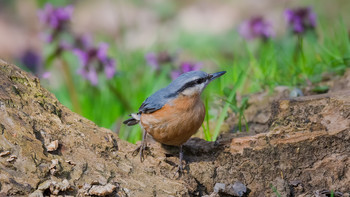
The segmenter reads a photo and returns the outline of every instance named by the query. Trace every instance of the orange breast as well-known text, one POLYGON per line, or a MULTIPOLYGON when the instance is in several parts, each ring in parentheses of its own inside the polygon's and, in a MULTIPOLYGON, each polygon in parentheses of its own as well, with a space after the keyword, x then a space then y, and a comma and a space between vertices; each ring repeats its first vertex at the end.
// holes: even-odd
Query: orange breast
POLYGON ((164 144, 171 145, 180 145, 186 142, 200 127, 204 119, 205 115, 205 109, 204 105, 200 99, 200 95, 195 95, 191 97, 185 96, 180 95, 170 103, 165 105, 161 109, 149 114, 141 114, 141 123, 144 129, 157 141, 164 144))

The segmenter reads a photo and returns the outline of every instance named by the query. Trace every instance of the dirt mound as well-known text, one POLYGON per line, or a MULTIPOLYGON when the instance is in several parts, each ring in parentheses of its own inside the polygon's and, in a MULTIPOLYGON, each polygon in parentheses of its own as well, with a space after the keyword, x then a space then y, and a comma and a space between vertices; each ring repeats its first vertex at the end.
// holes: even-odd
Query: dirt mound
POLYGON ((33 192, 47 194, 67 194, 71 195, 84 194, 97 194, 102 191, 103 196, 109 193, 116 193, 120 195, 139 196, 156 193, 163 195, 176 195, 180 191, 185 193, 189 191, 183 181, 175 181, 171 179, 166 179, 162 176, 156 176, 154 168, 159 165, 158 160, 148 160, 142 165, 138 162, 138 158, 134 158, 128 153, 136 146, 120 140, 112 131, 98 127, 92 122, 72 112, 67 108, 61 105, 53 95, 41 87, 38 79, 26 73, 15 66, 1 62, 0 69, 0 152, 10 151, 8 155, 0 156, 0 171, 1 194, 10 195, 27 195, 33 192), (8 161, 12 154, 16 159, 8 161))
MULTIPOLYGON (((208 194, 215 196, 244 195, 249 196, 268 196, 279 195, 286 196, 330 194, 331 190, 338 192, 333 194, 340 195, 350 191, 350 175, 349 162, 350 148, 350 91, 330 94, 275 101, 270 111, 271 115, 267 132, 249 136, 235 138, 233 134, 225 134, 215 142, 209 142, 196 138, 189 139, 184 148, 186 161, 185 174, 177 179, 173 177, 175 166, 178 162, 177 153, 178 149, 173 147, 164 147, 156 143, 151 144, 150 152, 144 163, 140 163, 139 158, 131 155, 136 146, 119 139, 112 131, 97 126, 93 123, 62 106, 53 95, 41 87, 38 79, 14 66, 4 62, 0 62, 0 195, 21 195, 28 196, 56 195, 139 196, 202 196, 208 194)), ((266 121, 263 116, 261 121, 266 121)))

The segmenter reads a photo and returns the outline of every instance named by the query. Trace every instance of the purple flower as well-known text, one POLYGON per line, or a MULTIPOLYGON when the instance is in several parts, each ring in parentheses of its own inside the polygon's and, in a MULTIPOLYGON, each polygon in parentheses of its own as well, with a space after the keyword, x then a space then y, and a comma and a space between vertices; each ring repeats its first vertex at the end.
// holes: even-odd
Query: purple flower
POLYGON ((171 72, 171 79, 173 80, 180 76, 182 73, 180 70, 175 70, 171 72))
POLYGON ((44 9, 39 11, 38 14, 40 21, 46 25, 54 29, 60 29, 64 27, 71 19, 73 12, 74 9, 72 5, 69 5, 65 7, 59 7, 55 8, 50 4, 46 4, 44 8, 44 9))
POLYGON ((72 5, 69 5, 65 7, 59 7, 55 8, 50 4, 46 4, 43 10, 39 10, 38 15, 40 21, 51 29, 51 33, 42 35, 45 41, 49 43, 55 40, 63 30, 64 30, 71 19, 73 12, 74 9, 72 5))
POLYGON ((41 73, 42 65, 42 59, 40 55, 34 51, 30 49, 28 49, 21 55, 20 60, 22 64, 26 67, 32 72, 35 74, 38 74, 40 71, 41 73))
POLYGON ((159 67, 158 59, 156 54, 152 52, 148 53, 145 56, 146 61, 148 65, 155 69, 158 69, 159 67))
POLYGON ((104 63, 105 64, 104 67, 104 71, 107 78, 108 79, 114 78, 112 77, 115 75, 116 71, 116 64, 114 60, 109 58, 107 58, 104 63))
POLYGON ((181 68, 184 73, 187 72, 198 70, 201 68, 202 63, 196 63, 188 62, 184 62, 181 64, 181 68))
POLYGON ((183 62, 182 64, 181 62, 180 68, 177 70, 172 71, 171 73, 171 77, 173 80, 180 76, 182 74, 187 72, 199 70, 201 67, 202 63, 197 62, 193 63, 195 62, 183 62))
POLYGON ((47 79, 51 78, 51 72, 44 72, 41 76, 42 79, 47 79))
POLYGON ((103 70, 105 74, 108 79, 112 78, 115 75, 116 71, 116 64, 114 60, 108 57, 107 53, 108 49, 108 44, 104 43, 102 43, 97 47, 90 47, 86 49, 78 49, 80 48, 73 49, 74 54, 78 57, 81 63, 81 67, 78 69, 77 73, 81 75, 85 79, 89 80, 92 85, 97 85, 98 83, 98 72, 102 71, 103 70))
POLYGON ((253 18, 245 21, 239 26, 239 30, 240 35, 244 37, 245 39, 250 40, 257 38, 261 38, 264 40, 274 36, 274 32, 270 23, 264 20, 264 18, 260 17, 255 17, 253 18))
POLYGON ((109 48, 108 44, 104 43, 100 43, 99 47, 97 48, 96 53, 98 59, 103 62, 106 61, 107 57, 108 48, 109 48))
POLYGON ((80 36, 75 37, 74 46, 75 44, 76 48, 84 49, 88 49, 92 44, 92 39, 90 35, 89 34, 85 34, 80 36))
POLYGON ((148 65, 152 67, 153 69, 158 70, 160 67, 160 65, 171 62, 173 59, 168 52, 164 51, 157 53, 152 52, 148 53, 145 55, 145 59, 148 65))
POLYGON ((306 7, 306 8, 288 9, 286 9, 284 14, 285 16, 286 21, 293 31, 294 33, 299 34, 303 33, 308 29, 314 29, 316 26, 316 15, 313 11, 311 7, 306 7))
POLYGON ((21 63, 26 67, 34 74, 38 77, 43 79, 47 79, 51 77, 51 73, 49 72, 44 72, 43 64, 42 59, 40 55, 34 51, 30 49, 28 49, 21 55, 20 59, 21 63))

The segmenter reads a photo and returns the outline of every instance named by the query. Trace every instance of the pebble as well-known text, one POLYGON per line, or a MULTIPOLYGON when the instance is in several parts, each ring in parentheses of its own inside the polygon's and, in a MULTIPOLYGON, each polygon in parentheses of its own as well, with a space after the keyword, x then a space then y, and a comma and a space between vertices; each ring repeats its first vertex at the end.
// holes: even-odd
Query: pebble
POLYGON ((17 156, 15 155, 11 155, 9 159, 5 160, 8 162, 11 162, 17 159, 17 156))
POLYGON ((94 185, 90 188, 89 193, 91 195, 101 196, 105 196, 113 193, 114 191, 114 190, 118 187, 112 184, 108 183, 108 184, 104 186, 100 186, 94 185))
POLYGON ((58 159, 54 159, 50 161, 53 162, 51 164, 49 168, 50 168, 50 172, 53 176, 56 172, 57 170, 58 161, 59 163, 58 159))
POLYGON ((57 150, 58 146, 59 145, 58 140, 54 140, 56 141, 49 142, 51 143, 47 145, 46 148, 48 152, 51 152, 57 150))
POLYGON ((4 157, 10 154, 10 151, 5 151, 0 153, 0 157, 4 157))
POLYGON ((304 96, 303 92, 299 88, 295 88, 292 90, 291 91, 289 95, 290 98, 301 97, 299 96, 304 96))
POLYGON ((223 183, 216 183, 214 187, 214 192, 219 193, 219 192, 223 192, 225 189, 226 185, 223 183))
POLYGON ((243 183, 239 182, 234 182, 236 183, 227 185, 223 183, 216 183, 214 187, 214 191, 212 195, 209 196, 216 196, 216 194, 223 194, 235 196, 240 196, 238 197, 244 196, 247 192, 247 188, 243 183))

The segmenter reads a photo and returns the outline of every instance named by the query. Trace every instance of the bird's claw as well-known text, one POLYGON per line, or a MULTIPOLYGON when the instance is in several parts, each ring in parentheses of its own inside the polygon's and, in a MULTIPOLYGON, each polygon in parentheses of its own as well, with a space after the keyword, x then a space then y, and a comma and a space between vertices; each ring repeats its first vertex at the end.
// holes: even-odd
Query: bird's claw
POLYGON ((183 172, 183 167, 182 162, 177 168, 177 169, 174 174, 173 177, 173 178, 178 174, 179 174, 178 178, 180 178, 182 176, 183 172))
POLYGON ((144 151, 149 147, 142 145, 138 146, 132 153, 132 154, 134 157, 137 156, 138 153, 140 156, 140 161, 143 162, 144 160, 144 151))

